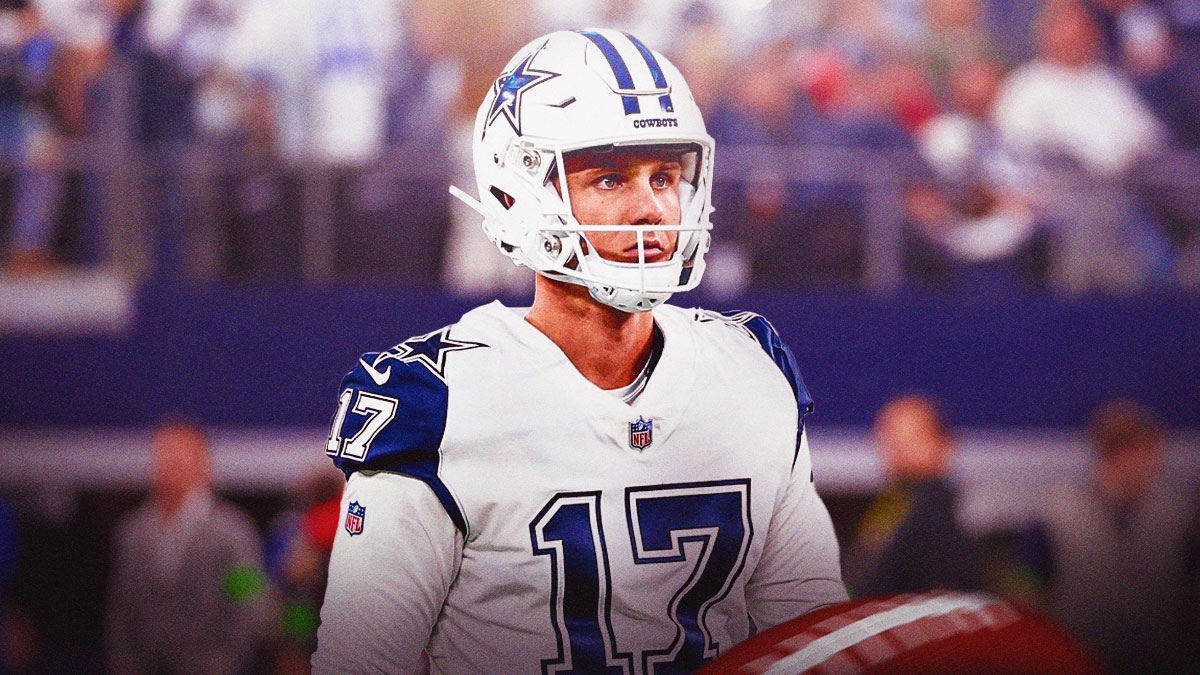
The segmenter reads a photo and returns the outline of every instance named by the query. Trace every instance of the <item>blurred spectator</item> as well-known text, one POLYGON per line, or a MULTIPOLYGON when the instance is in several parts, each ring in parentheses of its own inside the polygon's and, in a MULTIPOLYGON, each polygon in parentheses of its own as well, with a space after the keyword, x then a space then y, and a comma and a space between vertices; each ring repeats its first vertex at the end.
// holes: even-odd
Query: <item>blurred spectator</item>
POLYGON ((716 114, 716 109, 732 85, 735 59, 733 39, 718 13, 705 2, 697 1, 688 5, 682 13, 678 33, 668 54, 686 78, 693 96, 706 118, 716 114))
POLYGON ((1039 206, 1062 227, 1055 261, 1057 278, 1066 291, 1084 291, 1096 286, 1113 291, 1130 291, 1146 285, 1161 268, 1165 242, 1156 226, 1123 188, 1120 181, 1139 160, 1146 160, 1159 150, 1164 139, 1163 129, 1139 97, 1130 80, 1102 63, 1099 28, 1089 11, 1077 0, 1048 0, 1036 24, 1039 57, 1015 70, 1000 90, 993 114, 1000 137, 1026 167, 1029 183, 1040 189, 1035 194, 1039 206))
POLYGON ((902 207, 902 186, 920 164, 911 133, 938 111, 934 90, 917 54, 917 41, 922 33, 919 3, 891 3, 863 0, 829 6, 829 20, 816 48, 800 48, 795 61, 797 82, 815 111, 806 143, 832 152, 815 164, 824 177, 806 186, 812 191, 804 208, 815 228, 804 234, 817 270, 836 269, 840 272, 824 277, 832 281, 860 280, 876 287, 893 285, 901 276, 891 233, 899 233, 902 207))
POLYGON ((1196 654, 1186 655, 1183 627, 1189 611, 1195 620, 1194 594, 1187 594, 1190 574, 1193 592, 1200 559, 1194 538, 1198 512, 1193 486, 1176 484, 1163 472, 1163 431, 1148 409, 1128 401, 1112 401, 1098 409, 1091 427, 1091 441, 1094 451, 1090 480, 1086 484, 1057 487, 1045 497, 1043 517, 1024 537, 1023 556, 1032 572, 1049 611, 1102 655, 1117 673, 1158 673, 1197 672, 1196 654))
POLYGON ((985 25, 999 51, 995 56, 1008 67, 1025 62, 1035 57, 1037 51, 1036 37, 1031 29, 1046 0, 985 0, 985 25))
POLYGON ((0 159, 11 167, 12 204, 5 262, 6 271, 17 276, 34 276, 56 270, 63 263, 81 261, 87 257, 87 232, 79 231, 79 213, 68 213, 68 180, 78 189, 78 172, 67 165, 65 145, 85 132, 88 88, 104 62, 105 24, 98 14, 76 6, 71 0, 5 0, 0 5, 0 159))
POLYGON ((188 230, 188 208, 195 199, 189 188, 195 181, 201 150, 225 150, 236 140, 243 101, 242 83, 228 68, 224 59, 232 44, 232 35, 244 4, 236 0, 113 0, 117 13, 116 48, 133 70, 132 135, 141 145, 147 200, 143 215, 153 227, 153 272, 161 279, 179 280, 197 272, 194 233, 188 230))
MULTIPOLYGON (((798 86, 795 61, 796 45, 790 40, 784 39, 763 47, 761 51, 740 64, 741 69, 722 92, 723 97, 708 101, 709 108, 715 115, 709 126, 709 131, 717 141, 735 145, 764 146, 784 146, 812 141, 810 123, 813 115, 804 93, 798 86)), ((692 51, 691 58, 703 57, 703 52, 692 51)), ((693 49, 698 50, 700 46, 692 44, 693 49)))
MULTIPOLYGON (((668 54, 689 84, 693 97, 705 118, 708 132, 722 144, 730 132, 735 132, 739 122, 733 118, 727 95, 735 87, 735 59, 733 39, 725 22, 709 4, 699 1, 686 5, 674 50, 668 54)), ((719 295, 734 295, 742 291, 750 281, 749 261, 744 242, 718 237, 707 257, 706 283, 710 292, 719 295)), ((722 201, 722 213, 716 217, 718 222, 731 222, 731 218, 725 218, 733 204, 731 196, 730 201, 722 201)))
POLYGON ((235 84, 224 64, 224 54, 230 49, 233 32, 243 5, 233 0, 143 0, 140 4, 140 31, 144 47, 143 78, 143 139, 153 142, 175 142, 226 137, 232 132, 237 121, 239 100, 235 84))
POLYGON ((874 428, 877 447, 887 475, 888 485, 870 504, 844 557, 843 572, 852 597, 943 589, 973 590, 981 587, 979 557, 975 545, 959 527, 956 512, 957 493, 949 478, 955 442, 933 401, 923 395, 909 395, 893 399, 880 410, 874 428))
MULTIPOLYGON (((1180 10, 1189 3, 1169 3, 1144 0, 1094 0, 1094 7, 1099 16, 1108 53, 1107 60, 1130 78, 1152 110, 1166 125, 1175 144, 1191 149, 1200 149, 1200 35, 1192 36, 1187 33, 1200 27, 1188 25, 1188 20, 1180 10)), ((1200 22, 1199 16, 1191 20, 1200 22)))
POLYGON ((27 611, 13 600, 12 588, 17 572, 20 556, 20 536, 15 517, 7 499, 0 494, 0 673, 17 673, 28 672, 35 660, 38 652, 37 629, 27 611))
POLYGON ((637 36, 650 48, 669 54, 673 50, 680 32, 680 25, 684 11, 692 0, 575 0, 569 3, 553 0, 535 0, 536 10, 541 19, 544 30, 573 30, 599 26, 621 30, 637 36))
POLYGON ((1041 232, 1017 167, 1007 154, 991 121, 992 104, 1005 74, 997 63, 977 59, 957 64, 950 75, 950 108, 923 125, 917 133, 921 155, 933 170, 933 180, 916 184, 907 195, 908 212, 913 225, 906 250, 906 271, 911 278, 992 293, 1043 281, 1047 241, 1041 232))
MULTIPOLYGON (((1184 644, 1181 654, 1181 661, 1196 670, 1200 671, 1200 516, 1194 516, 1185 551, 1185 585, 1182 603, 1184 608, 1183 623, 1184 644)), ((1200 504, 1200 495, 1196 501, 1200 504)))
POLYGON ((957 72, 966 64, 998 60, 1000 51, 985 23, 986 13, 986 0, 922 0, 921 5, 926 32, 921 41, 920 47, 924 69, 939 96, 953 98, 954 79, 957 72))
POLYGON ((5 0, 0 6, 0 158, 6 165, 5 174, 12 176, 13 208, 3 251, 5 270, 10 274, 25 276, 50 270, 54 265, 53 238, 54 232, 48 206, 54 202, 43 187, 47 173, 30 159, 37 153, 31 150, 31 138, 44 123, 52 63, 52 45, 43 27, 39 11, 26 0, 5 0))
POLYGON ((994 113, 999 131, 1014 150, 1034 161, 1069 160, 1091 174, 1112 177, 1128 169, 1137 160, 1158 148, 1162 140, 1162 127, 1142 102, 1129 80, 1102 63, 1099 27, 1084 6, 1075 0, 1048 0, 1036 26, 1039 48, 1038 57, 1014 71, 1000 92, 994 113))
POLYGON ((258 664, 273 612, 272 595, 263 571, 261 543, 255 525, 245 513, 212 493, 208 432, 194 423, 181 420, 167 420, 154 433, 151 450, 150 494, 145 504, 121 520, 114 536, 113 560, 105 627, 106 657, 109 673, 189 673, 230 674, 251 672, 258 664))
MULTIPOLYGON (((1200 2, 1153 2, 1145 0, 1094 0, 1094 9, 1099 15, 1107 49, 1107 60, 1127 75, 1156 116, 1164 122, 1174 147, 1191 151, 1200 150, 1200 2)), ((1141 200, 1164 231, 1177 278, 1184 286, 1200 286, 1200 175, 1194 166, 1157 163, 1147 171, 1139 172, 1135 177, 1141 200)), ((1167 160, 1186 161, 1181 155, 1167 160)))
MULTIPOLYGON (((392 145, 420 140, 420 152, 437 152, 443 108, 428 109, 429 94, 424 69, 412 56, 404 36, 403 4, 392 0, 250 0, 240 10, 223 62, 241 84, 243 95, 239 131, 246 144, 220 168, 227 170, 218 189, 232 198, 208 211, 219 215, 224 226, 227 270, 238 280, 270 281, 297 276, 311 257, 314 228, 328 238, 329 264, 317 277, 339 269, 363 269, 363 254, 382 248, 393 261, 397 253, 387 235, 398 230, 427 232, 441 223, 424 223, 419 208, 411 215, 412 224, 378 216, 361 227, 352 219, 369 202, 366 173, 376 167, 392 145)), ((394 182, 388 187, 396 199, 408 200, 411 190, 394 182)), ((415 168, 407 174, 424 176, 429 169, 415 168)))
POLYGON ((6 497, 0 494, 0 612, 4 608, 11 596, 12 586, 16 577, 20 559, 20 534, 15 515, 6 497))
MULTIPOLYGON (((963 109, 955 83, 962 72, 1027 54, 1028 33, 1036 35, 1038 55, 1004 84, 995 113, 995 133, 1020 161, 1026 188, 942 176, 907 202, 933 243, 919 252, 928 264, 953 267, 946 248, 961 244, 967 257, 994 256, 1007 237, 1044 248, 1043 238, 1020 239, 1025 209, 1008 198, 1027 191, 1040 222, 1055 228, 1052 278, 1062 290, 1130 290, 1176 278, 1200 279, 1200 202, 1193 185, 1144 178, 1143 160, 1167 138, 1184 147, 1200 147, 1200 14, 1194 3, 1138 0, 784 0, 719 3, 708 0, 587 0, 571 3, 531 0, 499 5, 437 0, 0 0, 0 149, 8 166, 23 168, 0 187, 14 194, 1 253, 9 271, 39 272, 141 238, 126 222, 145 218, 158 229, 158 269, 198 268, 222 258, 240 279, 315 273, 325 249, 333 249, 331 270, 372 274, 371 267, 349 253, 376 239, 342 217, 345 203, 373 190, 356 174, 394 144, 417 150, 432 166, 398 171, 428 196, 428 173, 468 170, 467 140, 476 102, 493 83, 505 57, 532 35, 550 28, 601 25, 631 29, 688 71, 715 138, 727 145, 851 148, 845 159, 822 160, 823 176, 809 181, 783 164, 719 173, 717 219, 744 229, 758 258, 735 248, 714 251, 711 274, 726 291, 764 282, 780 287, 875 278, 894 250, 893 224, 878 216, 902 211, 894 174, 907 175, 914 135, 929 151, 958 145, 986 120, 963 109), (145 205, 95 204, 95 177, 81 175, 73 141, 95 131, 90 107, 122 108, 120 93, 95 91, 91 81, 131 64, 138 80, 130 128, 154 150, 103 187, 117 195, 147 172, 145 205), (100 217, 121 241, 96 242, 62 222, 100 217), (223 208, 236 226, 227 238, 186 224, 223 208), (336 167, 310 186, 307 162, 336 167), (329 222, 328 230, 303 230, 317 247, 301 248, 302 226, 329 222), (1036 30, 1029 30, 1030 13, 1044 5, 1036 30), (209 242, 213 261, 193 259, 209 242), (221 154, 189 151, 193 141, 221 154), (1139 193, 1118 184, 1154 187, 1139 193)), ((530 280, 476 235, 478 215, 455 202, 429 199, 421 219, 445 286, 459 293, 525 292, 530 280)), ((123 142, 96 146, 129 158, 123 142)))
POLYGON ((916 54, 916 24, 902 12, 888 11, 884 3, 861 0, 837 4, 817 48, 802 47, 799 51, 798 74, 800 86, 811 99, 816 110, 837 124, 823 140, 827 144, 877 148, 896 148, 909 144, 906 134, 937 112, 937 106, 928 71, 916 54))
POLYGON ((320 607, 324 597, 329 558, 341 515, 341 496, 345 480, 343 474, 330 464, 322 462, 307 472, 295 495, 295 504, 276 518, 269 531, 266 550, 267 571, 282 597, 283 609, 282 639, 274 656, 276 675, 307 673, 311 655, 315 649, 320 607))
MULTIPOLYGON (((506 3, 480 3, 469 0, 412 0, 409 9, 411 35, 416 51, 456 73, 448 109, 441 113, 449 131, 449 152, 452 171, 450 183, 471 192, 475 184, 471 153, 472 130, 476 111, 513 53, 540 33, 534 0, 518 0, 506 3)), ((442 284, 454 293, 465 296, 490 294, 494 292, 523 293, 532 290, 533 278, 527 270, 517 267, 486 238, 479 236, 480 216, 457 199, 450 206, 451 218, 442 273, 442 284)))
POLYGON ((899 46, 911 44, 919 35, 921 28, 917 14, 918 2, 891 2, 884 0, 845 0, 828 4, 824 30, 827 40, 852 59, 861 62, 865 56, 891 50, 899 46))
MULTIPOLYGON (((732 52, 738 61, 760 52, 763 47, 785 39, 793 40, 802 47, 812 46, 818 43, 829 17, 840 3, 836 0, 780 0, 744 2, 719 2, 715 0, 697 0, 684 10, 685 16, 695 10, 691 8, 701 4, 717 14, 722 25, 732 38, 734 47, 732 52)), ((738 63, 732 62, 728 66, 736 67, 738 63)))
POLYGON ((53 666, 50 665, 41 633, 34 618, 26 608, 19 604, 13 604, 0 609, 0 671, 8 675, 18 675, 54 672, 53 666))
POLYGON ((225 63, 264 92, 265 99, 256 116, 245 118, 252 125, 265 119, 275 121, 280 153, 288 163, 314 161, 321 164, 360 165, 376 159, 385 145, 388 127, 387 86, 390 68, 399 64, 393 60, 401 46, 400 4, 391 0, 371 0, 349 3, 336 0, 251 0, 239 13, 225 63))
POLYGON ((732 86, 732 97, 710 117, 710 131, 719 143, 768 152, 729 155, 727 162, 739 165, 728 180, 718 182, 714 201, 719 205, 715 222, 729 233, 713 263, 719 266, 735 247, 749 270, 750 283, 759 287, 789 288, 856 281, 862 273, 868 192, 886 182, 889 167, 874 165, 860 174, 852 168, 865 149, 902 150, 909 142, 884 94, 874 91, 870 83, 877 70, 850 62, 834 49, 811 50, 797 46, 792 40, 782 40, 764 48, 743 66, 742 76, 732 86), (828 162, 809 161, 804 168, 789 165, 787 150, 811 147, 827 153, 828 162), (785 152, 775 157, 767 153, 774 147, 785 152))

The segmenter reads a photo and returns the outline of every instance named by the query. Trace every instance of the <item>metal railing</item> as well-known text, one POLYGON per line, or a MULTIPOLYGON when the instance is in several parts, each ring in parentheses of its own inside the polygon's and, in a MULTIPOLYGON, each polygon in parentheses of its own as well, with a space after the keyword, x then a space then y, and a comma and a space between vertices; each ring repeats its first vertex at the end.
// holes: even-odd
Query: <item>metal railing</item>
MULTIPOLYGON (((346 280, 386 279, 435 285, 449 213, 446 189, 452 169, 450 155, 439 143, 389 148, 371 165, 352 167, 251 161, 227 145, 201 144, 151 147, 139 145, 126 133, 101 135, 68 143, 60 164, 44 169, 61 175, 82 174, 87 182, 95 237, 101 243, 100 264, 136 281, 164 275, 203 284, 230 277, 231 226, 274 228, 278 236, 293 237, 294 258, 273 266, 284 280, 320 287, 346 280), (286 181, 276 212, 247 212, 232 194, 252 180, 286 181), (419 268, 407 275, 388 266, 388 258, 401 258, 419 268), (370 251, 372 241, 383 250, 370 251)), ((766 166, 788 185, 819 183, 853 185, 861 199, 859 212, 863 263, 858 285, 876 292, 889 293, 904 284, 904 189, 923 169, 913 153, 828 147, 721 147, 716 166, 716 182, 752 180, 766 166)), ((1129 286, 1102 269, 1115 264, 1111 252, 1122 245, 1113 222, 1134 189, 1169 189, 1180 195, 1200 195, 1200 154, 1173 151, 1139 172, 1134 183, 1086 179, 1070 172, 1048 173, 1037 180, 1036 197, 1049 221, 1053 262, 1048 285, 1066 292, 1079 292, 1095 285, 1129 286)), ((1200 206, 1185 203, 1182 209, 1200 229, 1200 206)), ((8 162, 0 170, 9 173, 31 168, 8 162)), ((256 251, 242 257, 254 261, 256 251)))

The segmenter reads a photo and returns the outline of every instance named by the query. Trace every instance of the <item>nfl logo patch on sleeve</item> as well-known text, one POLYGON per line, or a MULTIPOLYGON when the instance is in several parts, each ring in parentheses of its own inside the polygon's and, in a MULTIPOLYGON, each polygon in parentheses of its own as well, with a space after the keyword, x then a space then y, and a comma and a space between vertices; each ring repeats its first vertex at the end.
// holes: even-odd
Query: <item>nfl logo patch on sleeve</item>
POLYGON ((647 420, 639 415, 638 419, 630 423, 629 436, 629 441, 630 447, 636 450, 643 450, 652 443, 653 427, 653 419, 647 420))
POLYGON ((356 501, 350 503, 348 509, 345 521, 345 530, 352 536, 362 533, 365 519, 365 506, 363 506, 356 501))

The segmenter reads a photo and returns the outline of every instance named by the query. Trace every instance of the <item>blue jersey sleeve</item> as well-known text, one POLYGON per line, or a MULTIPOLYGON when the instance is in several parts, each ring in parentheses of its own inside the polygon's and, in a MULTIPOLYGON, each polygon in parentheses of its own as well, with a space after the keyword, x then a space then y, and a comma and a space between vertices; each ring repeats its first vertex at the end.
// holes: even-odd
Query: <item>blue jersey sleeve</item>
POLYGON ((440 448, 446 424, 448 387, 438 372, 417 362, 402 361, 387 353, 366 353, 342 381, 338 408, 332 421, 326 452, 347 476, 357 471, 384 471, 402 474, 421 480, 431 488, 456 526, 465 533, 465 520, 455 499, 439 477, 440 448))

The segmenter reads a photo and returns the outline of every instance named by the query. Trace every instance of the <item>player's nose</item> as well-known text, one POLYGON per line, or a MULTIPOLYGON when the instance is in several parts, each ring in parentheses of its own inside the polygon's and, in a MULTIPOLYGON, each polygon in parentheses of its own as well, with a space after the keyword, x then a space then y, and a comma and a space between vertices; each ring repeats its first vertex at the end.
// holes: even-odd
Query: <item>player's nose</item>
POLYGON ((629 215, 629 223, 636 225, 647 225, 660 224, 663 220, 666 210, 662 195, 647 181, 639 181, 634 190, 630 192, 629 215))

